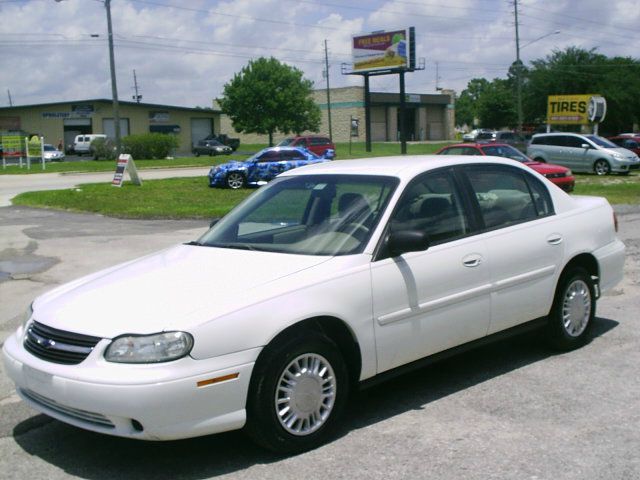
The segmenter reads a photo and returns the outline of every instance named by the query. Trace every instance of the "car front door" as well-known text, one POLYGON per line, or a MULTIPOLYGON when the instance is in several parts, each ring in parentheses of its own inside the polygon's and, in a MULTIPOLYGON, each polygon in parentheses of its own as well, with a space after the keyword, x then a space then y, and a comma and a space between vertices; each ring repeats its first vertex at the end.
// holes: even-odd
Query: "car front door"
POLYGON ((407 230, 427 232, 432 244, 427 250, 393 256, 388 254, 383 246, 371 266, 374 322, 378 368, 381 372, 429 355, 484 336, 488 330, 490 319, 490 278, 487 249, 481 237, 473 234, 474 228, 452 170, 448 169, 427 173, 409 185, 399 202, 387 227, 387 233, 407 230))
POLYGON ((554 296, 555 284, 564 254, 563 227, 555 214, 547 188, 541 181, 526 171, 511 166, 465 166, 464 171, 478 205, 483 223, 486 251, 491 267, 491 308, 492 312, 489 333, 493 333, 548 314, 554 296))

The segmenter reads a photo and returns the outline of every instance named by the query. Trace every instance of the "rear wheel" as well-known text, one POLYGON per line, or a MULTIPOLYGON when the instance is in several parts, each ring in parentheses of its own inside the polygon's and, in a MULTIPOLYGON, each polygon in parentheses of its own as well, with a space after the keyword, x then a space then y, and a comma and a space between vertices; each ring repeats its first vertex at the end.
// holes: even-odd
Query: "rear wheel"
POLYGON ((588 339, 595 315, 596 304, 594 283, 586 269, 575 267, 564 273, 560 279, 549 318, 548 329, 548 338, 553 347, 563 350, 570 350, 584 345, 588 339))
POLYGON ((333 342, 323 335, 310 331, 303 331, 295 335, 268 346, 256 365, 252 378, 247 401, 247 425, 245 430, 257 443, 266 448, 280 453, 295 453, 315 448, 327 440, 334 431, 346 403, 349 388, 347 370, 341 353, 333 342))
POLYGON ((239 189, 245 186, 245 178, 243 174, 238 172, 232 172, 227 175, 226 179, 226 183, 229 188, 234 189, 239 189))
POLYGON ((606 160, 600 159, 594 163, 594 172, 598 175, 605 175, 610 174, 611 170, 609 163, 606 160))

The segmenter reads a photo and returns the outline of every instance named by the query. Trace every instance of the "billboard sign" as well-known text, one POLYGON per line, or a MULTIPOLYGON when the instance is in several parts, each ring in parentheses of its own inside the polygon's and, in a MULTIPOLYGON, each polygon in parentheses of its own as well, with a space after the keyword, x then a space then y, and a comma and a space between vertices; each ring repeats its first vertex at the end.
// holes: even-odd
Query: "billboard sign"
POLYGON ((411 70, 415 63, 414 59, 415 55, 413 27, 402 30, 384 31, 364 35, 354 36, 352 40, 353 72, 362 72, 384 70, 411 70))
POLYGON ((547 117, 547 123, 551 125, 557 124, 566 125, 586 125, 592 122, 597 123, 603 120, 606 109, 606 102, 604 98, 596 94, 583 94, 579 95, 554 95, 548 96, 547 117))

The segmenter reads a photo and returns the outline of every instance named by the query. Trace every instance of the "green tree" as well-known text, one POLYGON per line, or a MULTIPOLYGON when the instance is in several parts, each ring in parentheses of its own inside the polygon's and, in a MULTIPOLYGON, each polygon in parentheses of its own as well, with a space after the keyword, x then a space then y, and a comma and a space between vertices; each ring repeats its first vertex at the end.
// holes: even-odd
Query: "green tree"
POLYGON ((313 82, 303 78, 303 74, 300 70, 281 63, 274 58, 261 58, 251 61, 224 86, 223 96, 219 101, 222 111, 230 117, 234 128, 237 132, 269 134, 269 146, 273 145, 273 133, 278 131, 284 134, 308 131, 318 131, 320 126, 320 110, 311 97, 313 82))
POLYGON ((478 101, 477 109, 479 118, 483 127, 498 129, 508 126, 514 126, 517 122, 517 115, 515 105, 515 98, 511 82, 511 80, 495 79, 490 83, 488 83, 478 101))
POLYGON ((470 80, 466 89, 462 91, 456 102, 456 124, 460 126, 464 124, 471 125, 475 125, 475 120, 479 118, 478 111, 478 104, 483 92, 487 87, 489 83, 485 78, 475 78, 470 80))
POLYGON ((610 57, 597 53, 596 49, 587 50, 576 47, 569 47, 564 50, 557 50, 545 58, 533 61, 532 66, 527 73, 523 91, 525 123, 544 123, 546 118, 547 100, 548 95, 577 94, 601 94, 607 101, 607 115, 599 131, 605 133, 616 133, 623 130, 629 130, 640 121, 640 80, 640 61, 629 57, 610 57))

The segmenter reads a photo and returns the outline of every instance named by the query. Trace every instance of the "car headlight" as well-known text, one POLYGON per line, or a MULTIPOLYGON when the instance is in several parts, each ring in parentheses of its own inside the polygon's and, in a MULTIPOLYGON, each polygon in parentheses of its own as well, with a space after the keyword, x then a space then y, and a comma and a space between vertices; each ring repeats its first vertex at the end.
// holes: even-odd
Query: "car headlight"
POLYGON ((623 155, 617 152, 613 152, 612 155, 615 158, 619 159, 623 159, 624 157, 623 155))
POLYGON ((571 170, 567 170, 565 173, 565 177, 569 177, 573 175, 573 174, 571 170))
POLYGON ((119 363, 156 363, 172 361, 183 357, 189 354, 193 345, 193 337, 189 334, 185 332, 174 331, 172 332, 166 332, 150 335, 125 335, 114 339, 105 352, 104 356, 107 361, 119 363))

